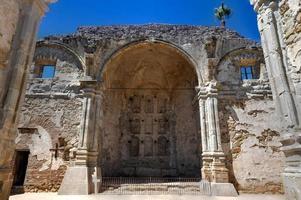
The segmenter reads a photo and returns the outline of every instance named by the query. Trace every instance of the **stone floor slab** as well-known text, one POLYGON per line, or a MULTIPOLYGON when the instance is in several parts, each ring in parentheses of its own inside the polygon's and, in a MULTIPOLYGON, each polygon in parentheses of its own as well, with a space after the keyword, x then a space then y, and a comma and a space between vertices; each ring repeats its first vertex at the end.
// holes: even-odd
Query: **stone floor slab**
POLYGON ((20 195, 15 195, 10 197, 9 200, 285 200, 285 197, 281 195, 258 195, 244 194, 237 197, 219 197, 199 196, 195 196, 185 195, 181 196, 177 195, 151 195, 153 196, 145 195, 91 195, 87 196, 71 195, 69 196, 57 195, 57 193, 27 193, 20 195))

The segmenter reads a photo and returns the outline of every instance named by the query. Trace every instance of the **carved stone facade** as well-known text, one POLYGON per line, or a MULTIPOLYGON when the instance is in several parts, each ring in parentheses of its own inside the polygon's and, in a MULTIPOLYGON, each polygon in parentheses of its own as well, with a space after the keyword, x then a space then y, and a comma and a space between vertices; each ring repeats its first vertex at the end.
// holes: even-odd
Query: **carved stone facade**
POLYGON ((270 192, 283 193, 281 174, 284 170, 284 186, 288 199, 300 199, 300 83, 300 2, 296 0, 271 1, 267 0, 252 0, 257 12, 262 41, 263 53, 259 45, 242 37, 234 32, 220 28, 162 25, 98 27, 82 27, 74 34, 62 37, 48 37, 39 42, 34 57, 34 38, 39 20, 51 1, 31 0, 20 1, 6 0, 0 6, 0 82, 0 151, 4 153, 0 158, 0 199, 7 199, 12 184, 20 185, 18 179, 23 175, 25 191, 57 191, 60 186, 59 194, 89 194, 95 191, 91 176, 119 176, 200 177, 211 182, 212 195, 235 195, 236 191, 258 193, 270 192), (44 66, 55 66, 55 76, 50 79, 40 79, 44 66), (243 70, 247 78, 250 65, 252 70, 252 80, 242 80, 243 70), (25 79, 29 70, 31 75, 26 86, 25 79), (35 64, 30 68, 33 56, 35 64), (20 162, 27 166, 24 171, 20 162), (11 22, 2 29, 7 21, 11 22), (20 168, 25 174, 19 174, 20 168))
POLYGON ((76 34, 62 37, 48 37, 38 43, 27 86, 26 95, 19 122, 19 132, 17 138, 17 151, 27 150, 30 152, 27 172, 24 184, 25 191, 57 191, 60 185, 59 194, 88 194, 94 192, 92 174, 108 177, 192 177, 210 181, 213 195, 236 195, 236 191, 261 193, 265 192, 282 193, 281 171, 283 170, 284 156, 279 150, 281 145, 278 141, 281 127, 275 126, 277 119, 262 51, 259 45, 226 29, 189 26, 157 25, 139 26, 88 27, 80 28, 76 34), (49 79, 39 79, 43 66, 53 65, 56 69, 54 77, 49 79), (254 76, 252 80, 241 80, 241 68, 245 66, 252 66, 254 76), (39 140, 41 136, 46 142, 43 149, 35 145, 39 140), (251 157, 255 155, 263 156, 260 161, 251 157), (272 171, 269 163, 278 164, 272 171), (34 134, 25 132, 26 129, 35 130, 34 134), (49 177, 56 175, 55 181, 49 177))

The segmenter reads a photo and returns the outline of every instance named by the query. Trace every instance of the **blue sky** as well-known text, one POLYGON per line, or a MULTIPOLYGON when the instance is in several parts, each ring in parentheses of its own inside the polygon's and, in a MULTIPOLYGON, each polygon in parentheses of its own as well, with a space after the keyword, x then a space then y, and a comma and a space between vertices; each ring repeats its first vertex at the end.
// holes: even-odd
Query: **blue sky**
MULTIPOLYGON (((208 26, 220 24, 214 17, 213 10, 221 4, 221 0, 59 0, 58 2, 50 6, 50 10, 43 19, 39 34, 39 38, 53 34, 66 34, 75 32, 77 27, 88 25, 104 25, 137 24, 157 23, 176 24, 204 25, 208 26)), ((228 21, 227 27, 236 31, 248 38, 259 41, 259 36, 256 19, 256 15, 248 0, 224 0, 225 4, 232 8, 233 12, 232 16, 228 21)))

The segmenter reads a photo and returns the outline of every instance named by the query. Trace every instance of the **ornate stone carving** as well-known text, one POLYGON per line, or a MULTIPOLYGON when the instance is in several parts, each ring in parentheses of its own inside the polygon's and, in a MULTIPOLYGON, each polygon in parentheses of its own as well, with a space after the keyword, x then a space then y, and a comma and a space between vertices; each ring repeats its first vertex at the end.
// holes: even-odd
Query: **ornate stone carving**
POLYGON ((224 183, 228 183, 228 170, 225 164, 225 155, 221 147, 221 136, 219 124, 218 110, 217 101, 218 91, 216 82, 212 81, 212 82, 207 83, 203 86, 197 88, 198 92, 199 103, 200 109, 200 119, 201 129, 203 154, 202 155, 203 162, 202 173, 202 177, 211 182, 224 183))

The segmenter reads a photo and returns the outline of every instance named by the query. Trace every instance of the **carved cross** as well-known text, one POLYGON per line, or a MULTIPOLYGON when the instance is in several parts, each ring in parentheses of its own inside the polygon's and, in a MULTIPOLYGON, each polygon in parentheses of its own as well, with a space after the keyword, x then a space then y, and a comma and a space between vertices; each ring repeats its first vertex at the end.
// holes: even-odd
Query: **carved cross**
POLYGON ((59 149, 58 144, 57 142, 54 149, 52 148, 53 149, 48 149, 53 152, 54 152, 54 156, 56 160, 57 159, 59 151, 62 150, 64 150, 64 148, 60 148, 59 149))

